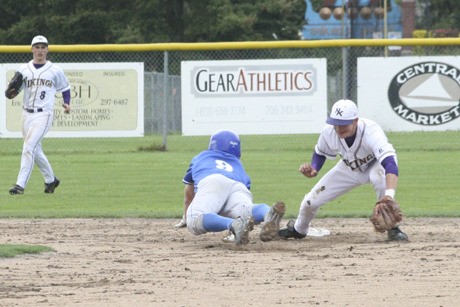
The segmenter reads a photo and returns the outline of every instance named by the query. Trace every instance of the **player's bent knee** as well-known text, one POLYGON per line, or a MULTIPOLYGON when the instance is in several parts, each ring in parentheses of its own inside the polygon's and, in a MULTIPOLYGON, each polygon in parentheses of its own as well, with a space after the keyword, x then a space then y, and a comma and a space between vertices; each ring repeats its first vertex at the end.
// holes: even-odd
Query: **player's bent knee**
POLYGON ((203 215, 199 215, 187 216, 187 228, 191 234, 198 235, 203 234, 207 232, 204 228, 203 225, 203 215))
POLYGON ((307 209, 318 209, 323 203, 324 202, 320 202, 317 197, 311 197, 311 192, 304 197, 304 198, 301 203, 301 207, 303 207, 307 209))

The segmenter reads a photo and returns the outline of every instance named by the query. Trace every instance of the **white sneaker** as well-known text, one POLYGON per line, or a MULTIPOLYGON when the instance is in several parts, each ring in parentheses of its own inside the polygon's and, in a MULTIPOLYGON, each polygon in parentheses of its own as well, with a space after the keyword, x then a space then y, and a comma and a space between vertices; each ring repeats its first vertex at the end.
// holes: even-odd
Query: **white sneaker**
POLYGON ((235 241, 234 241, 236 245, 245 245, 249 243, 249 234, 252 229, 253 229, 254 225, 254 221, 252 217, 245 219, 238 217, 238 218, 234 220, 232 224, 230 229, 231 231, 235 236, 235 241))
POLYGON ((273 240, 279 231, 280 225, 281 220, 286 210, 286 206, 283 201, 278 201, 271 207, 269 211, 266 215, 264 219, 264 223, 259 236, 260 240, 264 242, 273 240))

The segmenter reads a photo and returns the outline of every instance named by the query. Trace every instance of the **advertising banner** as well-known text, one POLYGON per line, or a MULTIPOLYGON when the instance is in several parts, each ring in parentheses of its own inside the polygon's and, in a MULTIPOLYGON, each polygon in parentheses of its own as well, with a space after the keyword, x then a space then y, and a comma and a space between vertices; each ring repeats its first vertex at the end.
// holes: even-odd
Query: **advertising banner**
POLYGON ((453 56, 437 57, 363 58, 358 58, 358 105, 361 117, 365 117, 377 121, 386 131, 433 131, 460 130, 460 57, 453 56))
POLYGON ((230 129, 240 134, 264 134, 319 133, 324 125, 327 114, 327 74, 326 59, 281 59, 275 60, 204 61, 182 62, 181 69, 182 97, 182 131, 184 135, 209 135, 220 129, 230 129))
MULTIPOLYGON (((71 114, 65 114, 61 106, 63 102, 61 93, 56 94, 53 125, 46 137, 113 137, 144 136, 144 74, 143 63, 61 63, 57 65, 63 69, 71 86, 71 114)), ((1 118, 0 129, 1 137, 22 137, 21 129, 21 116, 23 91, 12 100, 7 99, 2 94, 0 100, 1 118)), ((0 68, 0 82, 6 86, 21 64, 2 64, 0 68)))

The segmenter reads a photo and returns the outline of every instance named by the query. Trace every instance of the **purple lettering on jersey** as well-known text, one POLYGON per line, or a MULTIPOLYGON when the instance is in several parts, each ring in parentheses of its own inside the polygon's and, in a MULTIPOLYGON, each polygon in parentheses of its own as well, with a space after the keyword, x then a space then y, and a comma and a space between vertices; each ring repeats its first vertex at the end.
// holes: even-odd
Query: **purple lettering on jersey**
POLYGON ((343 159, 343 160, 347 166, 351 168, 353 170, 355 170, 368 163, 375 159, 375 156, 372 154, 370 154, 366 156, 367 157, 357 159, 357 160, 350 161, 346 159, 343 159))

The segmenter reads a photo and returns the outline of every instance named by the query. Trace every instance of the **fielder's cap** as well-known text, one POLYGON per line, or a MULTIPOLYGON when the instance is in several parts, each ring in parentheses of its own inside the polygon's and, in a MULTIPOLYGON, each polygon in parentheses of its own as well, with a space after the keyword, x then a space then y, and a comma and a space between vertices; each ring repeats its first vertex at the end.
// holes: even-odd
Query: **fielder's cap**
POLYGON ((336 102, 333 106, 330 115, 326 121, 328 124, 336 126, 344 126, 352 124, 354 119, 358 118, 358 110, 356 104, 352 101, 347 99, 343 99, 336 102))
POLYGON ((43 44, 47 46, 48 46, 48 40, 43 36, 39 35, 34 37, 31 43, 31 46, 34 46, 36 44, 43 44))

